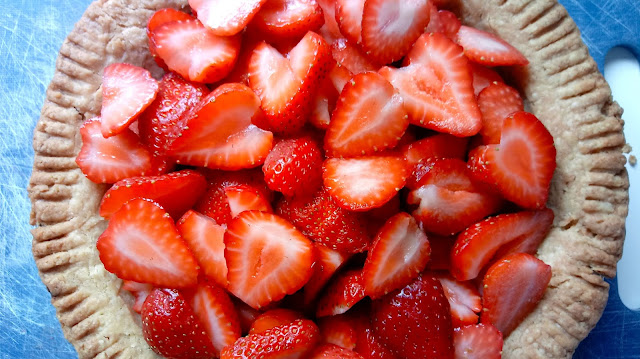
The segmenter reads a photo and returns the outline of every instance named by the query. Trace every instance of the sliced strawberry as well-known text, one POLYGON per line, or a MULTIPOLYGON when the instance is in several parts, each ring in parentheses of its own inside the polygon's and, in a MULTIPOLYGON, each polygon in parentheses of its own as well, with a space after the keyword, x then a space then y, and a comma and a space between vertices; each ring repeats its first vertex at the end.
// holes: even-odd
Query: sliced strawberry
POLYGON ((199 264, 204 274, 216 284, 224 288, 228 287, 227 274, 227 267, 224 252, 225 247, 224 238, 225 228, 219 225, 213 220, 206 216, 192 210, 189 210, 176 224, 178 231, 193 253, 199 264))
POLYGON ((429 241, 431 249, 431 258, 426 267, 431 270, 442 270, 449 271, 451 267, 451 252, 456 240, 456 236, 448 236, 446 237, 434 235, 429 235, 429 241))
POLYGON ((472 282, 462 282, 455 280, 450 274, 446 273, 435 273, 433 274, 440 282, 444 290, 444 293, 449 302, 451 310, 452 326, 456 328, 467 325, 476 324, 479 318, 478 314, 482 309, 482 300, 478 290, 472 282))
POLYGON ((142 309, 142 331, 145 339, 153 351, 167 358, 186 359, 210 358, 216 356, 216 352, 210 339, 207 335, 204 326, 196 317, 192 309, 183 295, 175 289, 154 289, 147 298, 142 309))
POLYGON ((525 112, 517 112, 512 114, 504 120, 499 144, 478 148, 474 155, 480 158, 469 162, 476 163, 472 166, 472 171, 476 177, 482 179, 495 186, 505 198, 525 208, 536 209, 544 208, 548 198, 550 185, 556 166, 556 151, 552 136, 543 124, 532 114, 525 112))
POLYGON ((522 99, 517 90, 501 82, 497 82, 490 85, 481 91, 478 96, 478 105, 482 114, 482 118, 483 126, 480 133, 482 135, 484 144, 495 144, 499 143, 504 120, 509 115, 515 112, 524 111, 524 104, 522 99))
POLYGON ((309 31, 316 31, 324 24, 324 17, 322 9, 316 0, 268 0, 262 7, 251 24, 259 31, 263 33, 268 37, 275 37, 281 39, 288 39, 292 38, 297 40, 301 38, 309 31))
POLYGON ((139 314, 141 314, 143 305, 146 299, 151 292, 154 288, 153 285, 146 283, 141 283, 130 281, 124 280, 121 288, 130 292, 134 297, 134 303, 132 309, 139 314))
POLYGON ((521 52, 502 39, 495 35, 482 30, 463 25, 458 31, 457 36, 457 41, 464 49, 464 54, 468 57, 470 61, 489 66, 496 66, 527 65, 529 62, 521 52))
POLYGON ((483 267, 491 260, 502 245, 515 241, 526 241, 530 243, 539 243, 547 236, 553 221, 553 212, 549 209, 535 211, 527 211, 500 215, 488 218, 470 227, 459 235, 452 251, 452 267, 451 272, 456 279, 463 281, 475 278, 483 267))
POLYGON ((160 58, 165 62, 169 69, 178 73, 188 80, 206 83, 213 83, 225 77, 233 68, 240 49, 240 35, 225 37, 216 35, 197 19, 165 23, 156 28, 150 33, 150 37, 160 58))
POLYGON ((335 107, 339 94, 330 78, 326 77, 322 82, 313 100, 309 121, 310 124, 321 130, 326 130, 329 126, 331 119, 331 115, 335 107))
POLYGON ((231 298, 234 305, 237 310, 243 335, 247 335, 253 323, 262 313, 259 311, 251 307, 237 298, 232 296, 231 298))
POLYGON ((310 278, 314 261, 314 253, 312 243, 290 223, 276 215, 258 211, 245 211, 229 223, 225 237, 225 255, 228 267, 229 291, 249 305, 257 309, 275 301, 282 299, 285 295, 294 293, 301 288, 310 278))
POLYGON ((345 86, 339 98, 325 137, 325 147, 328 156, 343 157, 349 157, 373 154, 373 153, 395 147, 409 125, 408 117, 402 103, 402 99, 390 83, 381 76, 375 72, 366 72, 354 76, 345 86))
POLYGON ((353 76, 350 70, 346 67, 336 62, 331 68, 328 74, 328 78, 330 79, 338 93, 341 93, 344 88, 346 84, 353 76))
POLYGON ((322 9, 323 14, 324 18, 324 25, 319 29, 318 33, 322 35, 328 43, 332 43, 335 40, 342 37, 339 26, 336 20, 335 13, 335 8, 336 8, 334 0, 316 0, 322 9))
POLYGON ((355 324, 352 318, 344 314, 319 318, 318 321, 322 342, 339 346, 348 350, 354 350, 355 348, 357 339, 356 334, 355 324))
POLYGON ((380 73, 396 87, 403 98, 405 106, 412 124, 461 137, 474 136, 481 128, 481 116, 473 90, 472 77, 469 68, 468 61, 462 52, 462 48, 440 33, 429 33, 421 36, 416 42, 407 57, 409 66, 398 69, 387 67, 381 68, 380 73))
POLYGON ((192 170, 184 170, 160 176, 136 177, 129 178, 116 182, 105 194, 101 202, 99 213, 103 218, 107 219, 121 207, 125 203, 134 198, 147 198, 159 204, 175 219, 180 218, 186 211, 192 207, 199 198, 205 192, 207 184, 204 176, 199 173, 192 170))
POLYGON ((497 82, 503 82, 503 80, 499 74, 494 70, 485 66, 471 62, 469 64, 472 72, 474 92, 476 96, 485 88, 491 84, 497 82))
POLYGON ((495 213, 502 208, 503 201, 500 197, 489 191, 472 179, 465 163, 458 159, 428 159, 424 164, 424 173, 420 168, 415 171, 421 173, 422 177, 417 180, 418 188, 410 192, 406 203, 419 206, 411 213, 418 220, 425 231, 441 235, 451 235, 459 232, 488 215, 495 213))
POLYGON ((244 85, 236 83, 229 83, 221 86, 214 90, 195 107, 185 122, 185 126, 169 148, 168 154, 174 158, 178 163, 227 170, 234 170, 259 166, 265 159, 273 144, 273 134, 257 127, 252 123, 252 119, 260 115, 259 100, 253 91, 244 85))
POLYGON ((350 258, 350 255, 344 254, 320 244, 314 243, 314 246, 316 250, 316 261, 314 265, 313 274, 303 289, 304 293, 304 302, 308 304, 312 303, 323 288, 336 271, 341 268, 344 263, 350 258))
MULTIPOLYGON (((451 136, 453 135, 439 133, 414 142, 403 148, 407 165, 415 172, 417 164, 424 159, 431 158, 456 158, 464 160, 467 154, 468 138, 451 136)), ((408 178, 407 185, 411 188, 409 185, 410 180, 408 178)))
POLYGON ((333 344, 326 344, 317 348, 313 353, 309 359, 364 359, 361 355, 351 350, 349 350, 333 344))
POLYGON ((259 315, 251 325, 249 332, 249 334, 261 334, 280 325, 286 325, 291 323, 298 319, 302 319, 302 315, 295 311, 288 309, 278 308, 276 309, 269 310, 259 315))
POLYGON ((309 198, 301 197, 281 200, 276 209, 277 213, 293 223, 306 236, 310 239, 329 248, 346 253, 354 253, 361 252, 369 246, 369 239, 364 221, 357 214, 341 208, 324 188, 309 198))
POLYGON ((453 330, 451 324, 449 305, 439 281, 429 275, 421 275, 414 282, 399 290, 393 292, 374 302, 371 315, 374 332, 380 341, 400 358, 451 358, 453 350, 452 343, 453 330))
POLYGON ((355 44, 360 44, 362 40, 361 31, 362 33, 362 25, 365 0, 335 0, 335 18, 341 32, 347 39, 355 44))
POLYGON ((318 317, 333 316, 345 313, 358 302, 366 297, 363 284, 362 271, 356 269, 347 271, 339 274, 328 286, 323 294, 318 301, 316 315, 318 317))
POLYGON ((370 314, 365 312, 366 313, 359 313, 354 320, 355 324, 356 335, 357 337, 355 351, 362 355, 366 359, 397 359, 395 355, 384 345, 380 341, 374 331, 369 318, 370 314))
POLYGON ((129 177, 144 175, 151 171, 151 156, 149 152, 140 142, 138 136, 130 130, 126 129, 117 135, 105 139, 101 132, 101 118, 94 118, 83 123, 79 130, 82 138, 82 147, 76 158, 76 163, 87 178, 95 183, 114 183, 129 177))
POLYGON ((223 348, 234 343, 241 335, 241 329, 238 314, 233 303, 226 292, 221 288, 213 285, 203 284, 199 284, 194 290, 188 291, 185 295, 195 315, 201 322, 215 350, 217 357, 223 348))
POLYGON ((374 156, 345 159, 333 158, 326 160, 323 166, 323 182, 329 193, 340 206, 349 210, 364 211, 381 206, 393 198, 400 189, 404 187, 408 172, 404 158, 390 155, 374 156))
POLYGON ((276 327, 260 334, 252 334, 246 337, 242 337, 233 344, 224 348, 221 354, 221 359, 253 359, 257 358, 266 359, 282 359, 280 358, 300 359, 307 358, 308 353, 314 348, 319 340, 319 331, 316 325, 312 321, 305 319, 299 319, 289 324, 276 327))
POLYGON ((169 70, 168 69, 164 61, 159 57, 154 43, 151 39, 151 32, 161 25, 171 22, 189 20, 195 19, 194 17, 184 12, 171 8, 164 8, 155 12, 149 20, 147 26, 148 47, 154 60, 159 66, 165 70, 169 70))
POLYGON ((457 16, 452 12, 445 10, 438 10, 436 16, 432 15, 428 26, 425 32, 438 32, 442 33, 452 40, 456 38, 458 32, 461 26, 461 23, 457 16))
POLYGON ((483 282, 483 310, 480 322, 493 324, 506 338, 534 308, 544 295, 552 275, 551 267, 533 256, 525 253, 517 253, 508 256, 493 264, 486 273, 483 282))
POLYGON ((273 211, 269 202, 261 193, 260 190, 247 185, 237 185, 233 186, 229 186, 224 189, 229 206, 230 212, 232 217, 236 217, 242 212, 250 210, 255 210, 272 213, 273 211))
POLYGON ((363 52, 350 41, 341 37, 340 39, 334 41, 331 47, 333 59, 336 61, 339 66, 343 67, 353 74, 357 74, 368 71, 377 71, 378 66, 371 61, 363 52))
POLYGON ((430 250, 429 241, 412 216, 404 212, 400 212, 386 222, 376 237, 368 254, 363 270, 363 282, 366 295, 376 299, 392 291, 403 287, 412 282, 425 267, 430 257, 430 250))
POLYGON ((239 34, 268 0, 241 0, 230 2, 223 0, 189 0, 189 5, 197 14, 199 20, 217 36, 231 36, 239 34))
POLYGON ((101 121, 101 133, 106 138, 113 136, 126 130, 132 122, 136 120, 137 116, 152 103, 156 96, 158 89, 158 84, 156 80, 152 78, 150 72, 143 68, 125 63, 115 63, 107 66, 103 71, 101 121))
POLYGON ((416 39, 422 34, 430 19, 430 8, 428 0, 366 0, 364 6, 362 20, 362 40, 363 50, 378 63, 389 64, 402 58, 408 53, 416 39))
POLYGON ((456 359, 498 359, 502 358, 503 336, 501 332, 492 325, 488 324, 480 324, 461 327, 454 330, 454 335, 453 339, 456 359))
MULTIPOLYGON (((367 216, 371 219, 375 221, 381 221, 384 222, 380 224, 380 228, 386 221, 398 213, 401 209, 401 202, 400 195, 398 194, 389 201, 382 206, 377 208, 372 209, 366 212, 367 216)), ((377 230, 373 235, 375 236, 377 234, 377 230)))
POLYGON ((280 192, 289 197, 315 192, 322 184, 322 169, 323 155, 321 150, 316 142, 310 138, 306 137, 288 139, 277 143, 267 157, 262 168, 265 176, 265 181, 270 189, 280 192))

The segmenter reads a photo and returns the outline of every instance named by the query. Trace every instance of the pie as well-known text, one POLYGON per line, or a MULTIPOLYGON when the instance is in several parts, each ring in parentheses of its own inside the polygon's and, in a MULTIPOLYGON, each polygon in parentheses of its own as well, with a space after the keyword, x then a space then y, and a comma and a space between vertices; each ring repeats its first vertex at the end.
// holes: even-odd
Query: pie
MULTIPOLYGON (((545 296, 533 313, 505 339, 503 354, 506 358, 568 358, 598 321, 607 302, 608 286, 604 277, 613 277, 622 251, 628 205, 628 180, 625 167, 622 109, 612 99, 610 89, 581 40, 577 27, 564 8, 554 0, 459 0, 451 2, 464 23, 495 33, 520 50, 531 61, 527 67, 510 70, 509 76, 523 95, 527 109, 536 114, 554 136, 557 153, 557 168, 552 181, 548 206, 556 212, 553 228, 536 255, 553 268, 553 275, 545 296)), ((130 310, 134 298, 119 289, 123 282, 105 270, 99 258, 95 243, 108 224, 97 214, 100 201, 107 187, 92 183, 80 171, 74 160, 81 147, 79 128, 84 120, 100 115, 102 70, 110 63, 125 62, 146 68, 158 79, 162 72, 147 51, 146 23, 153 12, 162 8, 187 9, 187 0, 103 0, 91 4, 61 48, 56 67, 34 135, 35 154, 33 172, 28 189, 32 204, 33 252, 42 280, 49 290, 66 338, 74 345, 80 357, 114 357, 137 358, 158 357, 144 341, 139 320, 130 310)))

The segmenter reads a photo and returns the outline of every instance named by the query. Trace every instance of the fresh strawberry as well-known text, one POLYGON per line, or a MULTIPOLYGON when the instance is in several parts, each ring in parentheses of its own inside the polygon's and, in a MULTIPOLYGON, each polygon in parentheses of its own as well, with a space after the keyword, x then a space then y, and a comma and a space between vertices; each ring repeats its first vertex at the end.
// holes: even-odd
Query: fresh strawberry
POLYGON ((301 138, 289 139, 277 143, 267 157, 262 168, 265 176, 265 181, 270 189, 280 192, 289 197, 315 192, 322 185, 322 172, 323 154, 317 143, 310 138, 302 137, 301 138))
MULTIPOLYGON (((414 172, 418 164, 422 160, 428 158, 456 158, 464 160, 467 154, 468 138, 454 136, 446 134, 439 133, 411 143, 407 146, 402 148, 409 168, 414 172)), ((409 185, 409 178, 406 184, 409 185)))
POLYGON ((503 82, 503 80, 499 74, 494 70, 485 66, 471 62, 469 64, 472 71, 474 92, 476 96, 485 88, 494 83, 499 82, 503 82))
POLYGON ((331 47, 333 58, 339 66, 343 67, 353 74, 357 74, 368 71, 376 71, 379 67, 373 62, 356 46, 350 41, 341 37, 340 39, 334 41, 331 47))
POLYGON ((241 329, 238 314, 233 303, 226 292, 221 288, 214 285, 204 284, 199 284, 195 289, 186 291, 185 296, 194 312, 195 316, 199 319, 212 343, 215 351, 217 357, 223 348, 234 343, 241 335, 241 329))
POLYGON ((240 47, 240 35, 227 37, 215 35, 211 30, 207 28, 197 19, 165 23, 150 32, 150 38, 156 49, 158 56, 165 62, 169 69, 178 73, 187 80, 206 83, 213 83, 225 77, 233 69, 240 47))
POLYGON ((450 274, 437 272, 433 274, 440 282, 450 305, 452 322, 453 327, 456 328, 466 325, 476 324, 478 321, 478 314, 482 309, 482 303, 480 293, 473 283, 469 282, 461 282, 454 279, 450 274))
POLYGON ((305 319, 299 319, 289 324, 279 326, 260 334, 253 334, 239 339, 234 344, 227 347, 221 352, 221 359, 253 359, 257 358, 264 359, 304 359, 315 346, 319 340, 319 331, 316 325, 312 321, 305 319))
POLYGON ((390 83, 381 76, 375 72, 366 72, 354 76, 345 86, 339 98, 332 116, 325 138, 325 147, 328 156, 337 157, 349 157, 367 155, 395 147, 409 125, 408 117, 403 106, 402 99, 390 83))
POLYGON ((277 213, 293 223, 308 238, 320 244, 344 253, 356 253, 365 250, 369 244, 369 238, 365 227, 365 223, 357 214, 341 208, 325 189, 321 189, 310 198, 302 197, 281 200, 276 209, 277 213))
POLYGON ((408 173, 404 158, 391 155, 371 156, 346 159, 332 158, 325 161, 323 167, 323 183, 329 193, 340 206, 349 210, 364 211, 381 206, 393 198, 400 189, 404 187, 408 173))
POLYGON ((76 162, 84 175, 90 180, 96 183, 114 183, 129 177, 144 175, 151 171, 151 154, 140 142, 138 136, 130 130, 126 129, 117 135, 105 139, 101 132, 101 118, 94 118, 83 123, 79 130, 82 138, 82 147, 76 158, 76 162))
POLYGON ((365 52, 378 63, 389 64, 402 58, 407 54, 418 37, 422 34, 430 19, 430 8, 428 0, 415 0, 411 1, 395 0, 366 0, 364 6, 362 20, 362 47, 365 52))
POLYGON ((137 177, 128 178, 117 182, 105 193, 101 202, 99 212, 102 217, 107 219, 125 203, 134 198, 147 198, 161 205, 173 218, 177 219, 193 206, 206 189, 207 184, 203 175, 192 170, 184 170, 159 176, 137 177))
POLYGON ((407 213, 401 212, 388 220, 377 235, 368 254, 363 270, 363 282, 366 294, 374 300, 392 291, 403 287, 412 282, 425 267, 430 257, 430 248, 428 239, 413 217, 407 213))
POLYGON ((363 313, 359 313, 356 315, 354 320, 356 333, 356 346, 354 350, 360 354, 366 359, 397 359, 395 355, 384 345, 380 341, 378 337, 374 332, 369 316, 371 315, 367 312, 363 313))
POLYGON ((484 144, 495 144, 499 143, 504 119, 513 113, 524 110, 524 103, 518 91, 511 87, 501 82, 497 82, 490 85, 481 91, 478 96, 478 105, 482 114, 482 118, 483 126, 480 133, 482 135, 484 144))
POLYGON ((339 346, 348 350, 354 350, 355 348, 357 339, 356 334, 355 324, 352 318, 345 314, 338 315, 319 318, 317 322, 319 327, 322 339, 322 342, 339 346))
MULTIPOLYGON (((380 224, 378 229, 382 227, 386 221, 395 215, 400 212, 402 203, 399 194, 396 195, 382 206, 372 209, 366 212, 368 218, 374 221, 379 221, 384 222, 380 224)), ((377 231, 373 233, 374 237, 377 233, 377 231)))
POLYGON ((326 130, 329 126, 332 113, 335 108, 339 93, 328 75, 322 82, 315 96, 312 101, 313 102, 310 115, 308 122, 316 128, 322 130, 326 130))
POLYGON ((197 14, 199 20, 217 36, 231 36, 239 34, 268 0, 239 0, 231 2, 224 0, 189 0, 189 5, 197 14))
POLYGON ((352 307, 366 296, 364 291, 362 271, 358 269, 354 269, 338 274, 328 286, 323 294, 318 301, 316 315, 318 317, 333 316, 345 313, 352 307))
POLYGON ((148 296, 154 288, 153 285, 146 283, 141 283, 130 281, 124 280, 121 288, 130 292, 134 297, 134 303, 132 309, 139 314, 142 312, 142 308, 145 301, 148 296))
POLYGON ((362 39, 361 33, 362 31, 362 25, 365 0, 335 0, 335 18, 341 33, 350 41, 354 44, 360 45, 362 39))
POLYGON ((454 329, 454 335, 453 340, 456 359, 498 359, 502 358, 503 336, 501 332, 489 323, 485 324, 470 325, 454 329))
POLYGON ((489 66, 494 66, 527 65, 529 62, 521 52, 497 36, 488 32, 467 26, 462 25, 457 33, 457 41, 464 49, 464 54, 468 57, 470 61, 489 66))
POLYGON ((534 211, 525 211, 516 213, 504 214, 488 218, 475 224, 459 234, 451 254, 452 265, 451 272, 457 280, 463 281, 475 278, 481 270, 494 256, 501 246, 514 241, 539 244, 547 236, 553 221, 553 212, 549 209, 534 211))
POLYGON ((328 78, 330 79, 338 93, 341 93, 347 83, 353 76, 352 72, 345 66, 342 65, 337 62, 335 62, 331 68, 328 74, 328 78))
POLYGON ((126 130, 142 111, 150 105, 156 97, 158 89, 158 84, 156 80, 152 78, 150 72, 143 68, 125 63, 115 63, 107 66, 103 71, 102 94, 101 123, 101 133, 106 138, 116 135, 126 130))
POLYGON ((429 275, 421 275, 414 282, 399 290, 393 292, 374 302, 371 315, 374 332, 380 341, 400 358, 453 358, 452 338, 453 334, 451 322, 449 305, 439 281, 429 275))
POLYGON ((451 267, 451 251, 455 243, 457 236, 448 236, 446 237, 429 234, 429 241, 431 249, 431 258, 426 267, 431 270, 444 270, 449 271, 451 267))
POLYGON ((225 256, 228 268, 229 291, 249 305, 258 309, 270 303, 281 299, 288 294, 292 294, 301 288, 309 279, 312 273, 312 266, 315 260, 312 243, 290 223, 276 215, 258 211, 245 211, 229 223, 225 237, 225 256))
POLYGON ((193 20, 194 17, 184 12, 171 8, 165 8, 157 11, 152 15, 148 22, 147 27, 148 46, 151 54, 154 60, 159 66, 165 70, 168 70, 168 68, 163 60, 159 57, 154 43, 151 39, 151 32, 161 25, 171 22, 189 20, 193 20))
POLYGON ((417 181, 418 188, 410 192, 407 198, 407 204, 419 206, 412 213, 425 231, 441 235, 451 235, 459 232, 488 215, 495 213, 502 208, 503 203, 502 199, 486 189, 480 184, 475 182, 470 176, 470 172, 467 168, 466 163, 458 159, 430 159, 423 163, 425 169, 424 173, 420 168, 416 171, 424 174, 417 181))
POLYGON ((193 253, 206 277, 211 280, 220 287, 227 288, 228 284, 227 277, 227 267, 224 255, 225 246, 224 241, 225 228, 219 225, 213 220, 206 216, 192 210, 189 210, 177 223, 177 228, 182 237, 193 253))
POLYGON ((543 124, 532 114, 525 112, 517 112, 512 114, 504 120, 499 144, 478 148, 474 154, 478 159, 469 161, 477 164, 471 167, 475 176, 495 186, 504 197, 524 208, 537 209, 544 208, 548 198, 550 185, 556 165, 556 151, 552 136, 543 124))
POLYGON ((434 12, 435 6, 431 8, 431 13, 430 20, 426 29, 425 32, 437 32, 442 33, 452 40, 456 38, 457 33, 461 26, 461 22, 454 13, 446 10, 438 10, 434 12))
POLYGON ((295 311, 288 309, 279 308, 275 309, 269 310, 259 315, 250 326, 249 334, 261 334, 280 325, 286 325, 291 323, 298 319, 302 319, 302 315, 295 311))
POLYGON ((335 8, 336 8, 334 0, 316 0, 322 9, 323 14, 324 18, 324 25, 319 29, 318 33, 322 35, 328 43, 333 43, 333 41, 343 36, 340 31, 340 29, 335 16, 335 8))
POLYGON ((194 108, 185 122, 185 126, 171 145, 168 152, 178 163, 218 169, 233 170, 255 167, 263 163, 273 144, 273 134, 257 127, 252 123, 252 119, 260 115, 259 100, 253 91, 244 85, 236 83, 230 83, 219 86, 207 96, 194 108))
POLYGON ((183 295, 175 289, 154 289, 147 298, 142 309, 142 331, 145 339, 153 351, 167 358, 185 359, 210 358, 216 356, 216 352, 210 339, 207 335, 204 326, 196 317, 192 309, 183 295))
POLYGON ((238 314, 243 335, 247 335, 253 323, 262 313, 259 311, 251 307, 237 298, 232 296, 231 298, 234 305, 238 314))
POLYGON ((344 254, 320 244, 314 243, 314 245, 316 252, 316 261, 314 265, 313 274, 303 289, 304 295, 304 303, 308 305, 313 302, 329 280, 337 270, 341 268, 344 263, 350 258, 350 255, 344 254))
POLYGON ((351 350, 349 350, 333 344, 326 344, 317 348, 313 353, 309 359, 364 359, 361 355, 351 350))
POLYGON ((551 267, 530 254, 522 253, 515 253, 496 262, 488 270, 483 281, 483 311, 481 317, 481 323, 492 323, 506 338, 534 308, 544 295, 552 275, 551 267))
POLYGON ((467 60, 463 53, 462 48, 440 33, 431 33, 420 36, 407 56, 409 66, 398 69, 387 67, 382 68, 379 72, 398 89, 402 97, 411 122, 416 125, 461 137, 476 135, 482 126, 481 116, 473 90, 472 79, 467 60))
POLYGON ((297 40, 301 38, 309 31, 316 31, 324 24, 324 17, 322 9, 316 0, 268 0, 262 7, 254 19, 251 25, 257 30, 263 33, 268 37, 274 37, 280 39, 293 39, 297 40))
POLYGON ((242 185, 229 186, 224 189, 230 211, 231 216, 234 217, 245 211, 251 210, 255 210, 272 213, 273 211, 269 202, 261 193, 259 189, 254 188, 248 185, 242 185))

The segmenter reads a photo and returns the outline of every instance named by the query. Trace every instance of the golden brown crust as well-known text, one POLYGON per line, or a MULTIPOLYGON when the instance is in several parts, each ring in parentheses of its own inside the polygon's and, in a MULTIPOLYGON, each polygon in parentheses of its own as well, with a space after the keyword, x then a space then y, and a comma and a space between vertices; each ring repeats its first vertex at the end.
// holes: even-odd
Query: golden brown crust
MULTIPOLYGON (((553 230, 538 252, 538 256, 553 267, 553 278, 543 302, 505 341, 504 358, 568 358, 598 320, 607 301, 608 287, 602 276, 613 276, 622 248, 628 200, 628 180, 624 167, 621 109, 611 98, 610 90, 582 42, 577 27, 556 0, 466 0, 456 3, 465 22, 496 33, 521 50, 532 62, 527 68, 510 74, 525 95, 528 108, 544 122, 556 139, 558 166, 552 185, 550 205, 556 214, 553 230)), ((98 258, 95 241, 106 225, 96 212, 105 187, 93 184, 84 177, 75 164, 75 157, 80 148, 79 124, 99 112, 101 96, 99 91, 102 69, 111 62, 127 62, 146 67, 159 75, 159 70, 147 54, 146 21, 154 10, 165 7, 184 8, 187 0, 102 0, 91 5, 63 45, 34 136, 34 170, 28 190, 32 203, 33 253, 43 281, 49 290, 65 335, 82 357, 101 357, 146 358, 155 356, 143 340, 137 318, 130 312, 130 297, 120 291, 121 282, 105 270, 98 258)))

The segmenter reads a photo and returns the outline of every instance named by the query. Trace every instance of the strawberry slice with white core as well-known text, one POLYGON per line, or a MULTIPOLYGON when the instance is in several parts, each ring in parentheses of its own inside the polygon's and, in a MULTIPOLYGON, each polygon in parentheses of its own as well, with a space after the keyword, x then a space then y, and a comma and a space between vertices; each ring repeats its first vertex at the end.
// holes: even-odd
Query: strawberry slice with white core
POLYGON ((151 37, 159 57, 165 62, 169 69, 178 73, 188 80, 206 83, 213 83, 225 77, 232 70, 239 52, 241 39, 239 35, 229 37, 216 35, 198 20, 194 19, 167 23, 158 27, 151 32, 151 37))
POLYGON ((388 64, 398 60, 407 54, 418 37, 422 34, 430 19, 430 9, 428 0, 367 0, 364 5, 362 19, 362 44, 365 52, 379 63, 388 64))
POLYGON ((191 113, 182 132, 173 142, 168 152, 178 163, 227 170, 233 170, 256 167, 263 163, 273 144, 273 134, 259 128, 252 123, 253 119, 261 114, 259 106, 259 100, 253 91, 246 86, 236 83, 230 83, 222 85, 210 93, 191 113))
POLYGON ((236 217, 241 213, 248 210, 255 210, 272 213, 273 212, 269 201, 263 196, 259 190, 247 185, 236 185, 234 186, 229 186, 224 189, 230 209, 232 217, 236 217))
POLYGON ((333 316, 345 313, 357 303, 366 297, 363 284, 362 270, 355 270, 347 271, 339 274, 329 285, 326 289, 323 295, 318 301, 316 315, 318 317, 333 316))
POLYGON ((76 158, 76 162, 84 175, 94 183, 114 183, 129 177, 144 175, 151 171, 151 154, 140 142, 138 136, 130 130, 126 129, 117 135, 105 139, 101 132, 101 118, 95 118, 85 122, 80 128, 80 132, 82 139, 82 147, 76 158))
MULTIPOLYGON (((417 165, 423 160, 431 158, 456 158, 464 160, 467 154, 468 138, 457 137, 447 134, 443 134, 439 133, 413 142, 402 148, 409 167, 414 171, 417 165)), ((409 186, 409 179, 406 185, 409 186)))
POLYGON ((464 49, 464 54, 472 61, 489 66, 504 66, 519 65, 523 66, 529 63, 525 56, 521 52, 505 41, 498 37, 485 31, 462 25, 457 33, 457 41, 464 49))
POLYGON ((370 209, 380 207, 390 200, 404 187, 408 173, 404 158, 390 155, 372 156, 345 159, 339 158, 331 158, 326 160, 323 166, 323 182, 329 193, 340 206, 348 210, 357 211, 366 211, 370 209))
POLYGON ((367 155, 394 147, 405 132, 409 124, 408 117, 404 109, 401 97, 389 82, 375 72, 366 72, 355 76, 347 83, 340 95, 325 137, 325 147, 328 156, 343 157, 349 157, 367 155))
POLYGON ((428 238, 418 225, 413 217, 406 213, 401 212, 388 220, 378 233, 368 254, 363 270, 363 278, 366 295, 376 299, 396 289, 401 288, 412 282, 425 267, 430 258, 430 247, 428 238))
POLYGON ((189 0, 189 5, 197 14, 199 20, 217 36, 232 36, 240 33, 253 18, 267 0, 236 0, 232 1, 224 0, 189 0))
POLYGON ((478 313, 482 310, 482 300, 479 291, 472 282, 461 282, 454 279, 450 274, 446 273, 437 272, 433 274, 440 282, 444 290, 444 293, 448 300, 450 305, 451 311, 452 324, 454 328, 460 327, 466 325, 477 324, 479 317, 478 313))
POLYGON ((322 9, 316 0, 268 0, 261 8, 251 25, 253 26, 268 37, 275 37, 279 39, 293 39, 297 40, 304 36, 308 31, 316 31, 324 24, 324 17, 322 9))
POLYGON ((501 246, 510 242, 526 240, 539 243, 549 232, 553 219, 553 212, 549 209, 535 211, 527 211, 507 214, 503 214, 485 219, 468 228, 464 232, 460 233, 452 250, 452 265, 451 272, 456 279, 462 281, 473 279, 479 274, 481 270, 494 256, 501 246))
POLYGON ((224 240, 225 228, 206 216, 192 210, 190 210, 175 224, 178 230, 197 260, 204 274, 211 280, 220 287, 227 288, 228 284, 227 277, 227 266, 224 254, 225 245, 224 240))
POLYGON ((225 255, 228 267, 229 291, 237 297, 254 308, 258 309, 274 301, 282 299, 285 295, 294 293, 301 288, 309 279, 312 273, 312 266, 315 260, 312 243, 290 223, 276 215, 258 211, 245 211, 229 223, 225 237, 225 255))
POLYGON ((535 307, 544 295, 552 275, 551 267, 530 254, 522 253, 516 253, 499 260, 490 267, 483 280, 483 311, 481 317, 481 323, 492 323, 504 336, 508 336, 535 307))
POLYGON ((504 119, 512 113, 524 110, 524 104, 522 99, 517 90, 501 82, 497 82, 491 84, 480 92, 478 96, 478 105, 482 115, 483 126, 480 132, 482 136, 484 144, 494 144, 499 143, 504 119))
POLYGON ((308 304, 312 303, 336 271, 338 271, 342 266, 351 256, 319 244, 313 243, 316 250, 316 261, 314 265, 313 273, 310 279, 305 285, 303 289, 304 293, 304 302, 308 304))
POLYGON ((360 44, 362 40, 361 31, 362 33, 362 25, 365 0, 335 0, 335 18, 341 32, 347 39, 355 44, 360 44))
POLYGON ((158 56, 155 44, 154 43, 151 38, 151 32, 158 27, 162 25, 170 22, 188 20, 193 20, 194 17, 182 11, 171 8, 165 8, 157 11, 150 18, 147 25, 147 33, 149 50, 154 60, 160 67, 166 71, 168 68, 162 59, 158 56))
POLYGON ((180 236, 171 217, 156 203, 143 199, 135 199, 128 202, 112 215, 107 228, 100 236, 97 241, 97 247, 101 261, 106 269, 122 279, 152 284, 158 286, 176 288, 196 285, 198 273, 198 266, 194 257, 180 236))
POLYGON ((503 334, 490 323, 464 326, 454 330, 453 341, 456 359, 498 359, 502 358, 503 339, 503 334))
POLYGON ((322 35, 328 43, 332 43, 336 39, 342 37, 335 15, 335 0, 316 0, 322 9, 323 14, 324 18, 324 24, 318 33, 322 35))
POLYGON ((142 312, 142 308, 145 301, 147 297, 154 289, 153 285, 146 283, 141 283, 130 281, 124 280, 121 289, 129 291, 134 297, 134 303, 132 309, 139 314, 142 312))
POLYGON ((344 38, 341 38, 334 41, 331 46, 333 58, 339 66, 343 67, 353 74, 357 74, 368 71, 377 71, 378 66, 371 61, 361 50, 350 41, 344 38))
POLYGON ((125 63, 116 63, 107 66, 104 70, 103 75, 102 88, 101 129, 102 135, 106 138, 115 135, 124 131, 151 102, 155 99, 158 89, 158 83, 151 75, 149 71, 143 68, 125 63))

